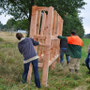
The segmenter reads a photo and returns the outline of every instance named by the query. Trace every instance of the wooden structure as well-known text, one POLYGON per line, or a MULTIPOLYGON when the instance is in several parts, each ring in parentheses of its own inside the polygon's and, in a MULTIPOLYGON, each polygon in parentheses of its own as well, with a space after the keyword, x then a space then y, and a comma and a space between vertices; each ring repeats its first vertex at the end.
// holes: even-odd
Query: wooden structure
MULTIPOLYGON (((60 48, 59 50, 60 41, 57 37, 58 35, 62 35, 63 21, 61 17, 59 15, 54 9, 53 7, 41 7, 33 6, 32 11, 31 23, 30 32, 30 37, 32 37, 37 40, 41 42, 43 44, 38 46, 39 47, 35 47, 36 50, 38 54, 39 58, 39 67, 42 67, 43 71, 42 76, 42 84, 45 86, 47 86, 48 73, 49 67, 50 65, 52 68, 52 70, 55 66, 55 62, 59 57, 59 52, 60 48)), ((28 75, 28 81, 30 81, 30 74, 32 70, 31 69, 31 65, 30 68, 28 75)))

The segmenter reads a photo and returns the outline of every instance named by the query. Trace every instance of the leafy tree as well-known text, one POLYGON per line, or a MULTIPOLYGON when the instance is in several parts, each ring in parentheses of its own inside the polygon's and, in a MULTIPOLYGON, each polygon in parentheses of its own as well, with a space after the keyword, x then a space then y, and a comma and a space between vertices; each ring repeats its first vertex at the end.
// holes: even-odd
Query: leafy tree
POLYGON ((15 30, 22 29, 23 30, 27 30, 27 29, 29 25, 28 24, 28 20, 26 19, 22 20, 17 20, 15 24, 14 25, 15 30))
POLYGON ((7 29, 9 29, 13 27, 14 27, 15 22, 16 21, 12 18, 8 20, 6 24, 7 29))
MULTIPOLYGON (((3 10, 2 12, 6 12, 6 13, 11 15, 14 16, 15 19, 20 19, 18 20, 24 19, 28 19, 28 23, 30 23, 27 25, 30 25, 31 15, 32 9, 32 5, 45 6, 53 6, 58 12, 62 17, 63 18, 65 19, 66 15, 70 16, 71 15, 73 17, 77 17, 74 15, 78 15, 76 14, 78 13, 80 8, 84 8, 83 7, 85 4, 86 3, 82 0, 0 0, 1 4, 0 2, 0 8, 4 9, 3 10)), ((30 29, 29 27, 31 26, 28 26, 28 30, 30 29)), ((64 26, 67 27, 68 29, 68 26, 64 26)), ((66 21, 68 22, 67 19, 66 21)), ((66 23, 65 20, 64 22, 66 23)))
POLYGON ((73 17, 72 15, 68 15, 64 17, 64 21, 63 30, 63 35, 68 35, 66 36, 70 35, 71 31, 74 30, 75 30, 77 34, 81 37, 83 37, 84 33, 84 31, 81 21, 82 23, 82 19, 81 19, 78 17, 73 17))
POLYGON ((16 30, 21 29, 27 30, 28 26, 28 20, 27 19, 21 20, 16 20, 12 18, 8 20, 6 24, 5 24, 7 29, 11 29, 12 27, 16 32, 16 30))
POLYGON ((4 28, 3 27, 3 25, 0 20, 0 29, 4 28))

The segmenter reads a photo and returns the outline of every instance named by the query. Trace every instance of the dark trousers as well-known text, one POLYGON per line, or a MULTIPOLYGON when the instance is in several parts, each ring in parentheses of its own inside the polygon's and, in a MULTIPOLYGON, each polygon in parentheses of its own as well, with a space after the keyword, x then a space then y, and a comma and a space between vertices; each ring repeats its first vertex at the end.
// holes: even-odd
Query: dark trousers
POLYGON ((27 77, 29 69, 29 66, 31 62, 33 66, 34 75, 35 81, 35 83, 38 88, 42 87, 40 85, 39 75, 38 68, 38 59, 31 61, 30 63, 24 64, 24 72, 22 76, 22 77, 24 84, 27 80, 27 77))
POLYGON ((69 55, 66 54, 67 48, 61 48, 60 51, 60 63, 63 63, 64 59, 64 53, 66 56, 67 63, 69 63, 69 55))
POLYGON ((86 65, 90 72, 90 53, 89 53, 85 61, 86 65))

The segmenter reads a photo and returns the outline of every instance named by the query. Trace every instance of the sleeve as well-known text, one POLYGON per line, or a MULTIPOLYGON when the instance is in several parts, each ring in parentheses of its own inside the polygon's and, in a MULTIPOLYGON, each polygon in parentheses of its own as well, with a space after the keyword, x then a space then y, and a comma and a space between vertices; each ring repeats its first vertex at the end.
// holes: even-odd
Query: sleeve
POLYGON ((19 44, 18 43, 18 48, 20 53, 22 54, 22 50, 19 44))
POLYGON ((58 36, 58 38, 63 40, 67 40, 68 39, 64 36, 58 36))
POLYGON ((34 46, 40 45, 39 44, 39 42, 34 40, 34 39, 31 38, 31 40, 34 46))

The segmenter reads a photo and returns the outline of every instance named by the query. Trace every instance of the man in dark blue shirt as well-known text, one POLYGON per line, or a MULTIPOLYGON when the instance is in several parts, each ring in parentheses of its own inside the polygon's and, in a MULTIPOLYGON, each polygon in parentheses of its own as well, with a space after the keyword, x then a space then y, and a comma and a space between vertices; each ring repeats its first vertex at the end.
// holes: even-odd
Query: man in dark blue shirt
POLYGON ((38 57, 35 51, 34 46, 40 45, 39 44, 39 42, 35 41, 31 38, 26 37, 25 39, 21 33, 17 33, 16 36, 17 39, 21 41, 18 43, 18 48, 21 54, 23 55, 24 59, 23 64, 24 62, 24 72, 22 76, 23 80, 23 82, 26 82, 27 81, 27 77, 29 69, 29 66, 31 62, 33 66, 34 75, 35 79, 35 83, 38 88, 42 87, 40 85, 39 75, 38 70, 38 57))
POLYGON ((61 39, 60 42, 60 63, 63 63, 64 59, 64 53, 66 55, 67 65, 69 62, 69 55, 67 53, 67 46, 68 48, 67 44, 68 45, 66 41, 61 39))

